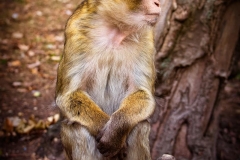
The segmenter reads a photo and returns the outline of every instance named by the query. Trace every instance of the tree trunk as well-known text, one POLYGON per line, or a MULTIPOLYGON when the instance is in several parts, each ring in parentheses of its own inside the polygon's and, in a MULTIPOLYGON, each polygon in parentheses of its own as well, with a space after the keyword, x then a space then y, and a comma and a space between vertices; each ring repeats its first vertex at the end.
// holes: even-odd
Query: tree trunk
MULTIPOLYGON (((156 57, 157 78, 156 87, 156 100, 157 106, 151 121, 152 125, 152 132, 150 137, 152 156, 154 160, 166 153, 174 155, 177 160, 204 160, 227 159, 238 159, 239 153, 232 151, 222 151, 224 145, 219 143, 221 139, 222 128, 220 128, 222 118, 227 110, 232 106, 233 102, 225 101, 227 92, 227 81, 231 73, 232 68, 240 48, 236 46, 239 44, 240 18, 240 1, 228 0, 161 0, 162 12, 159 22, 156 27, 156 34, 155 39, 157 52, 156 57)), ((240 100, 236 101, 240 105, 240 100)), ((234 111, 230 113, 236 115, 234 111)), ((234 146, 239 147, 239 143, 234 146)), ((239 137, 235 141, 239 141, 239 137)))

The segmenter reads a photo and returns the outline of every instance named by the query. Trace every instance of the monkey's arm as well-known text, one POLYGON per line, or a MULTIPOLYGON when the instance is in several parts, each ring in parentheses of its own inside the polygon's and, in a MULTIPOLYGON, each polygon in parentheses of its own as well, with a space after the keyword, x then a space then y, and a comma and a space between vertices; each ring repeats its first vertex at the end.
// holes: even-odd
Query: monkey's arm
POLYGON ((127 137, 133 128, 135 126, 140 122, 146 119, 151 115, 154 110, 155 103, 152 94, 146 90, 139 90, 135 92, 134 92, 124 99, 119 109, 114 113, 113 114, 110 119, 107 123, 102 131, 98 134, 97 138, 99 151, 105 156, 107 157, 111 157, 118 153, 118 152, 124 145, 127 137))
POLYGON ((80 91, 76 91, 65 97, 67 101, 66 102, 66 103, 62 105, 58 105, 61 111, 67 119, 71 122, 77 122, 86 127, 87 128, 91 135, 96 136, 103 127, 107 122, 109 120, 109 116, 98 107, 84 92, 80 91))

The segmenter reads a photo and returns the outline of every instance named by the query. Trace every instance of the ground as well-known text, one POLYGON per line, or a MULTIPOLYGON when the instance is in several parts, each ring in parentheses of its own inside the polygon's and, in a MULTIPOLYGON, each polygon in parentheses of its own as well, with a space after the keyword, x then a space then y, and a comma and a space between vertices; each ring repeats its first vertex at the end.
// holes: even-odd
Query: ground
MULTIPOLYGON (((54 100, 54 94, 58 62, 62 53, 64 42, 64 28, 68 18, 80 2, 80 0, 41 0, 37 1, 25 0, 1 0, 0 3, 0 94, 0 159, 17 160, 31 160, 40 159, 38 155, 48 151, 48 149, 42 150, 44 136, 50 124, 55 123, 50 119, 58 113, 54 100), (24 123, 24 127, 20 129, 13 125, 14 120, 24 123)), ((239 107, 240 103, 240 85, 239 81, 240 63, 236 61, 237 70, 235 76, 230 80, 225 82, 222 96, 220 96, 221 104, 226 104, 221 111, 219 125, 219 132, 217 145, 218 159, 226 159, 231 154, 238 155, 240 152, 240 129, 236 126, 240 125, 239 115, 240 111, 239 107)), ((53 150, 57 148, 61 152, 61 145, 59 145, 59 136, 55 136, 49 141, 53 150)), ((56 157, 52 155, 47 158, 43 158, 44 160, 51 159, 61 159, 62 155, 56 157)))
MULTIPOLYGON (((39 146, 42 136, 46 129, 32 130, 28 133, 19 134, 15 131, 11 132, 6 132, 6 119, 13 117, 23 119, 27 121, 34 118, 34 121, 47 121, 48 117, 55 115, 58 111, 55 105, 54 98, 54 94, 56 79, 56 72, 61 53, 62 53, 64 42, 64 28, 68 18, 80 2, 80 0, 42 0, 38 1, 24 0, 1 0, 0 5, 0 90, 0 159, 36 159, 34 152, 39 146)), ((53 141, 59 141, 56 137, 53 141)))

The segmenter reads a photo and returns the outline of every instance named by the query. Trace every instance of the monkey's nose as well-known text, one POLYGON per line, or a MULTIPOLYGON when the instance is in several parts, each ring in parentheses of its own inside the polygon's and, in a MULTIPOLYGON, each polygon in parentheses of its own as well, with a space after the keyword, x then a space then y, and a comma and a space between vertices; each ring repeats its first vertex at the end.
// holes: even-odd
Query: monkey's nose
POLYGON ((155 7, 160 7, 160 3, 159 0, 154 0, 155 7))

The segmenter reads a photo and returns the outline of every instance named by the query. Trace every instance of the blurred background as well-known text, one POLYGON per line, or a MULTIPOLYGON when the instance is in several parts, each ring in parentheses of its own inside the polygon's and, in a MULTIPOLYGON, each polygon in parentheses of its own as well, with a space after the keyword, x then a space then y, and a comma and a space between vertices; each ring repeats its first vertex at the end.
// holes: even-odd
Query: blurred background
MULTIPOLYGON (((161 0, 162 12, 159 20, 155 27, 156 64, 157 74, 155 94, 157 107, 151 119, 152 129, 150 139, 150 144, 153 160, 165 153, 174 155, 177 160, 240 160, 240 53, 240 0, 161 0)), ((54 99, 57 68, 64 45, 64 29, 67 20, 82 0, 0 0, 0 159, 17 160, 42 160, 64 159, 59 133, 59 114, 54 99)))

